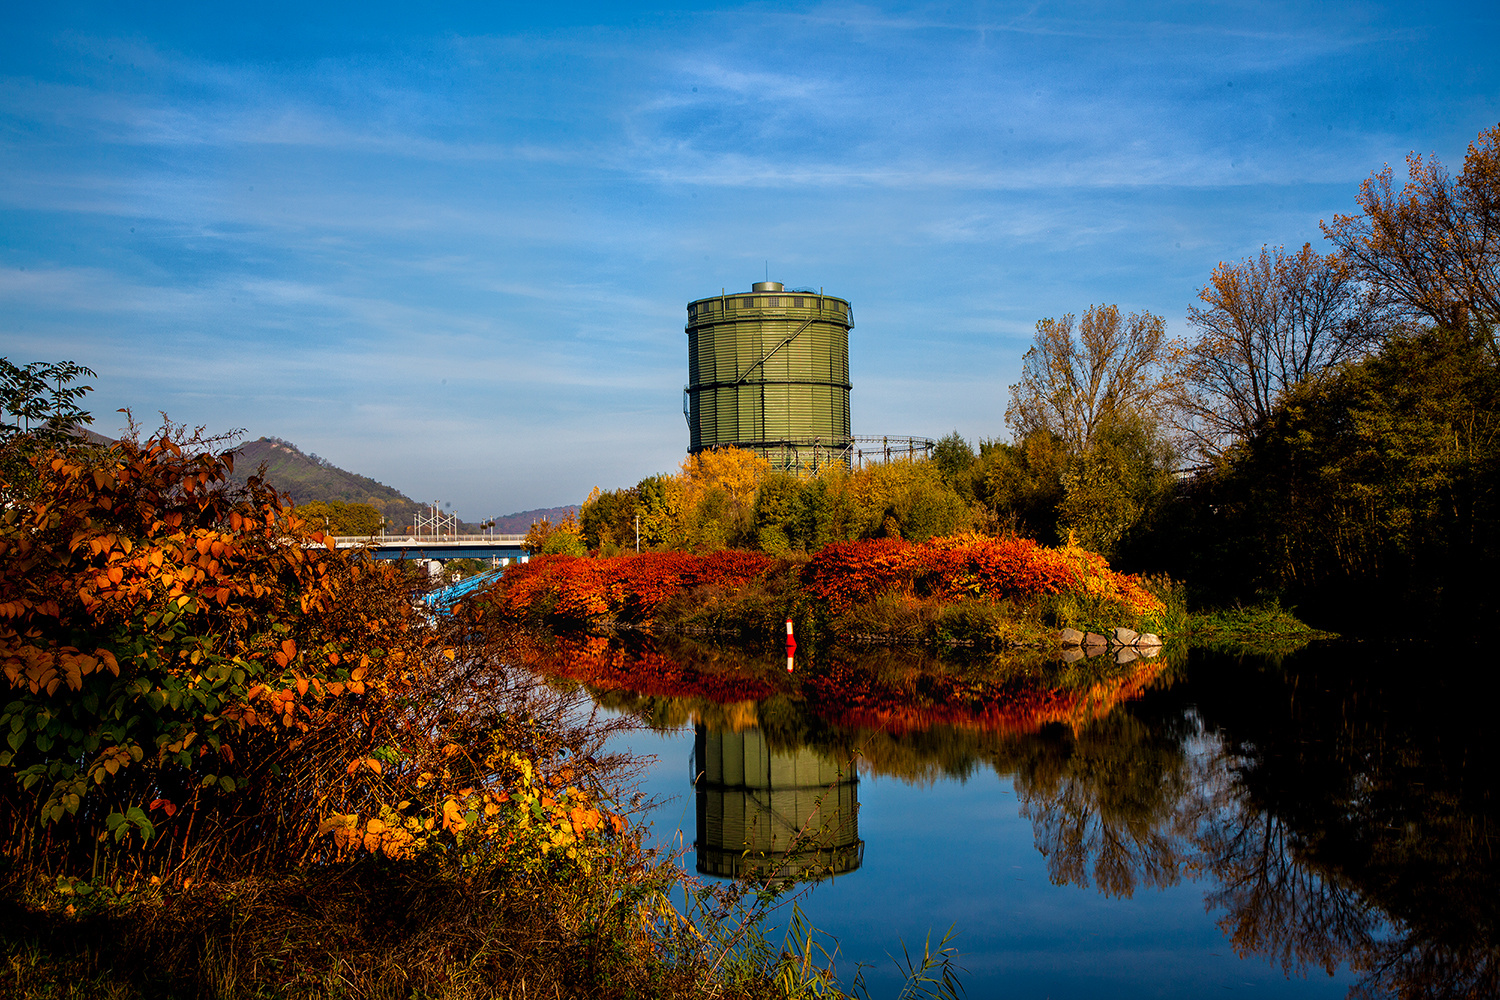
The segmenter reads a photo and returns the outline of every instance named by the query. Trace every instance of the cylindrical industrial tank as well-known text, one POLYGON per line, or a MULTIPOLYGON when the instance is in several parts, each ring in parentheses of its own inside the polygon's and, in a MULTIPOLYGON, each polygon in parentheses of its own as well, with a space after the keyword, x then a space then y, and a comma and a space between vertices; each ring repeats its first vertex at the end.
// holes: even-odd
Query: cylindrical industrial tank
POLYGON ((848 301, 820 293, 785 289, 780 282, 756 282, 750 291, 704 298, 689 303, 687 325, 689 372, 683 407, 690 429, 689 454, 728 445, 751 450, 770 460, 776 468, 816 468, 831 461, 850 462, 850 434, 848 334, 854 322, 848 301))
POLYGON ((769 748, 760 730, 717 731, 698 725, 695 734, 694 768, 696 772, 697 826, 695 849, 699 873, 731 878, 749 874, 782 882, 815 880, 856 870, 862 863, 864 842, 857 835, 857 776, 848 761, 843 768, 808 748, 782 752, 769 748))

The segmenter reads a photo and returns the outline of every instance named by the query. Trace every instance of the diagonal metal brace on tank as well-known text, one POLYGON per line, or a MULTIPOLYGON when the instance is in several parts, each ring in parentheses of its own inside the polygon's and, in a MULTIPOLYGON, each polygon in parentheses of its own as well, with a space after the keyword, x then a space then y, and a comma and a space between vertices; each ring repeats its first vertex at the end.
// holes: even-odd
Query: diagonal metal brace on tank
POLYGON ((754 370, 762 365, 781 349, 789 344, 815 321, 816 317, 806 321, 793 332, 745 370, 732 384, 737 385, 743 382, 754 370))

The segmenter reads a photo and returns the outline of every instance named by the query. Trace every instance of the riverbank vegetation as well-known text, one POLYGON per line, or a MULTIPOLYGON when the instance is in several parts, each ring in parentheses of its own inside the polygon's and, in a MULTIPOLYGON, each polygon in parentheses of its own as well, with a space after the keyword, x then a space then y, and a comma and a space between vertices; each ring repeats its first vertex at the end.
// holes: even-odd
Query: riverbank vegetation
MULTIPOLYGON (((506 625, 540 626, 546 629, 635 627, 661 632, 771 639, 792 619, 803 639, 975 646, 993 649, 1024 645, 1057 648, 1057 630, 1064 627, 1103 632, 1126 626, 1140 632, 1181 632, 1182 617, 1145 581, 1111 570, 1103 558, 1076 545, 1048 549, 1021 537, 989 538, 975 534, 933 538, 914 544, 899 537, 832 543, 811 554, 780 556, 726 549, 703 554, 649 553, 591 558, 542 556, 510 569, 475 603, 480 614, 506 625)), ((1156 581, 1154 589, 1170 596, 1170 581, 1156 581)))
POLYGON ((14 431, 0 454, 0 661, 5 675, 0 724, 0 981, 11 996, 322 996, 701 995, 794 995, 818 967, 782 959, 751 932, 722 933, 750 911, 726 905, 715 927, 703 927, 721 896, 681 914, 667 894, 694 890, 671 859, 646 852, 630 823, 629 762, 602 751, 609 729, 576 701, 509 667, 496 642, 463 616, 429 616, 412 597, 413 578, 392 564, 347 561, 255 476, 242 488, 227 483, 231 459, 203 440, 173 429, 106 447, 14 431))

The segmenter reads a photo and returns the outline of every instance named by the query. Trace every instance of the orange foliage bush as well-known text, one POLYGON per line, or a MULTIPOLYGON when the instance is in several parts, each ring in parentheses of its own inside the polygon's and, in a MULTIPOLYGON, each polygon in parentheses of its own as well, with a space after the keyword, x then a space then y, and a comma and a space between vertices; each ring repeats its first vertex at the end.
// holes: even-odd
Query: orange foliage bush
POLYGON ((834 543, 814 555, 802 570, 803 587, 839 613, 882 592, 898 591, 951 600, 966 597, 991 599, 1030 598, 1072 591, 1088 593, 1110 600, 1137 614, 1161 611, 1161 603, 1132 576, 1112 571, 1104 558, 1073 545, 1053 550, 1021 537, 993 538, 968 533, 915 544, 896 539, 834 543))
MULTIPOLYGON (((1029 600, 1060 593, 1080 593, 1112 603, 1136 615, 1160 612, 1163 605, 1133 576, 1112 571, 1103 557, 1073 545, 1053 550, 1023 538, 993 538, 968 533, 914 544, 897 538, 833 543, 822 549, 796 571, 803 592, 836 616, 892 591, 953 602, 962 598, 1029 600)), ((649 624, 657 608, 667 599, 702 586, 734 591, 771 574, 791 571, 795 563, 752 552, 722 550, 703 555, 680 553, 651 553, 600 558, 545 556, 510 568, 483 599, 506 621, 524 621, 549 616, 584 625, 615 621, 649 624)))
POLYGON ((777 561, 763 554, 722 549, 702 556, 683 553, 647 553, 598 558, 544 556, 508 568, 497 585, 484 598, 504 618, 523 621, 544 610, 564 619, 581 622, 596 622, 608 619, 647 621, 663 600, 700 586, 731 588, 743 586, 773 566, 777 561))
MULTIPOLYGON (((512 807, 486 814, 485 805, 517 800, 587 741, 566 726, 518 728, 517 719, 544 717, 541 706, 499 686, 469 624, 419 612, 411 584, 392 564, 348 562, 257 477, 245 489, 228 486, 229 459, 164 435, 148 441, 4 454, 0 487, 0 854, 63 872, 96 870, 102 844, 112 870, 256 872, 371 850, 398 858, 466 840, 466 850, 503 843, 527 826, 528 844, 578 853, 572 814, 590 817, 595 795, 577 781, 552 799, 556 821, 538 825, 512 807), (508 752, 493 753, 494 734, 504 731, 508 752)), ((588 835, 609 825, 589 822, 588 835)))

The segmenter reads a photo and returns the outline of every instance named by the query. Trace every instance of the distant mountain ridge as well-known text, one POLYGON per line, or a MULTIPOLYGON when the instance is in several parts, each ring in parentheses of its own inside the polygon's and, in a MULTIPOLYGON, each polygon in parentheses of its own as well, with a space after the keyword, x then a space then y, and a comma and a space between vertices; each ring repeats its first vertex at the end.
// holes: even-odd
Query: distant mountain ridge
MULTIPOLYGON (((416 511, 427 509, 428 505, 414 500, 398 490, 365 476, 342 469, 317 455, 303 452, 290 442, 274 437, 262 437, 236 448, 233 479, 242 483, 264 465, 266 482, 289 496, 296 505, 318 501, 369 504, 381 512, 396 532, 411 528, 416 511)), ((555 522, 579 510, 576 505, 525 511, 496 518, 495 533, 525 533, 534 521, 544 517, 555 522)), ((477 524, 461 522, 461 528, 477 530, 477 524)))
POLYGON ((580 508, 576 505, 530 510, 495 518, 494 533, 499 534, 525 534, 534 522, 545 519, 555 524, 571 516, 576 518, 580 508))

